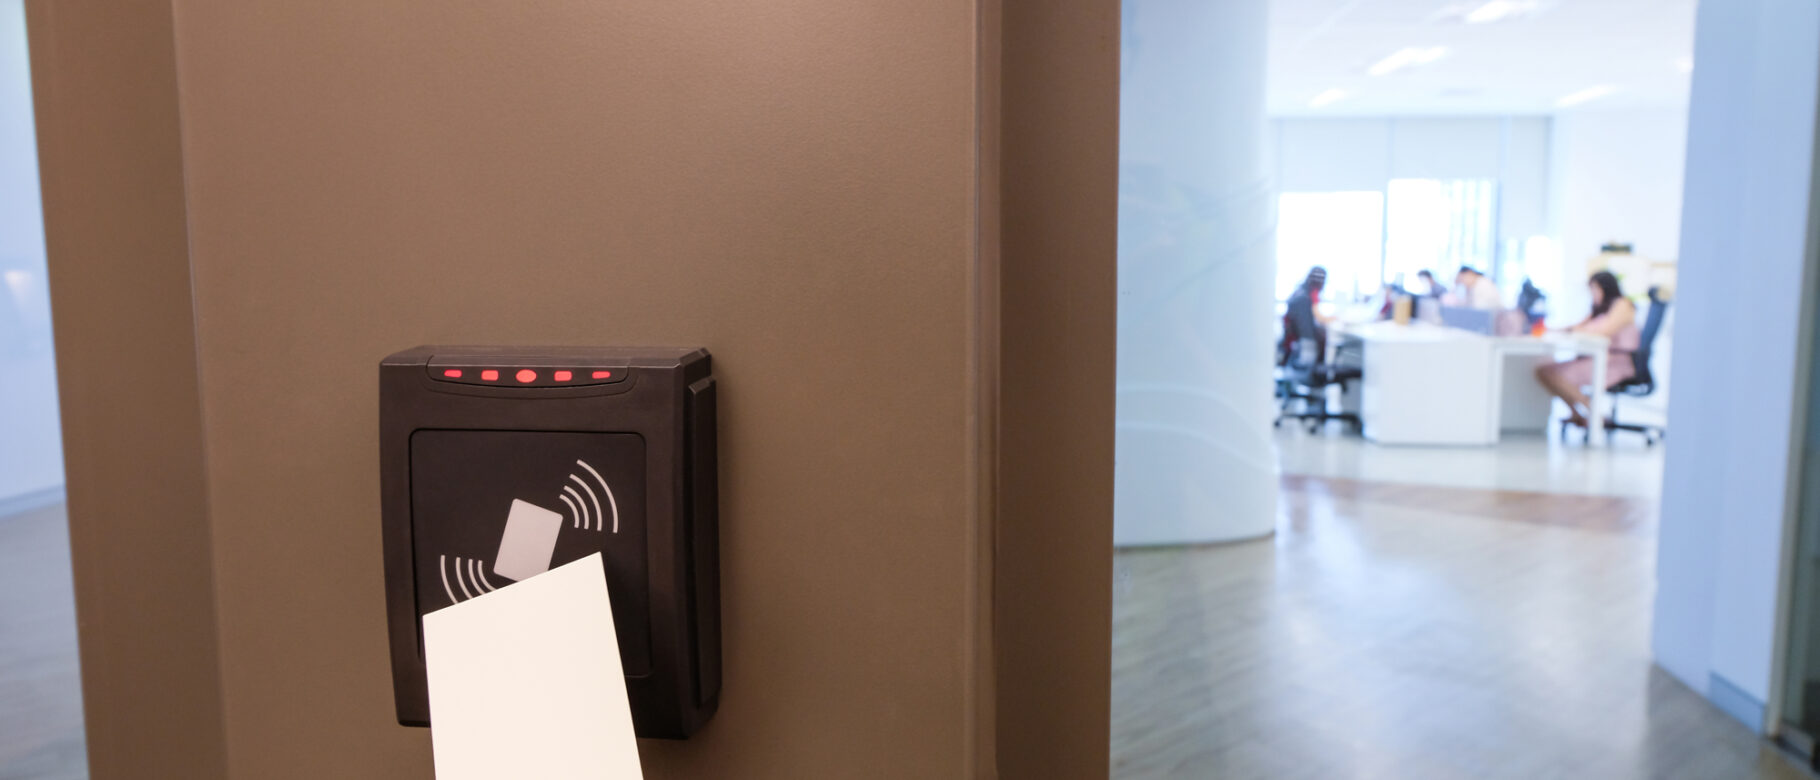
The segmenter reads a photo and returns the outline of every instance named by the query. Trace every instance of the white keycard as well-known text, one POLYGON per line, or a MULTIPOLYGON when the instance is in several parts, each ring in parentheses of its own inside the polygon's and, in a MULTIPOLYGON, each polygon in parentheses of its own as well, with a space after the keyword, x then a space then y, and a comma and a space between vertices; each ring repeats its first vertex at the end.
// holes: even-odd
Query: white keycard
POLYGON ((435 771, 438 780, 507 780, 513 778, 635 780, 643 779, 601 557, 598 553, 423 616, 423 626, 435 771))

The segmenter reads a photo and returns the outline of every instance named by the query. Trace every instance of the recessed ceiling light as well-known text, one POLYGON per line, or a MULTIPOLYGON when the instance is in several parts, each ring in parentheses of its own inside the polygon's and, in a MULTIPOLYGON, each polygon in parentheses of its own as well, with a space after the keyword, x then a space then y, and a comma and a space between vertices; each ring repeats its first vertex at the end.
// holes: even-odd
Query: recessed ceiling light
POLYGON ((1571 93, 1558 99, 1555 104, 1555 108, 1565 108, 1586 103, 1595 100, 1606 97, 1618 91, 1618 87, 1611 85, 1597 85, 1571 93))
POLYGON ((1694 71, 1695 63, 1693 57, 1682 57, 1677 59, 1676 64, 1676 68, 1683 74, 1690 74, 1694 71))
POLYGON ((1528 14, 1536 10, 1537 4, 1534 0, 1492 0, 1467 13, 1462 19, 1469 24, 1491 23, 1528 14))
POLYGON ((1311 108, 1319 108, 1334 103, 1347 97, 1348 93, 1343 90, 1335 88, 1326 90, 1318 94, 1311 99, 1307 105, 1311 108))
POLYGON ((1373 76, 1382 76, 1412 65, 1432 63, 1446 55, 1448 49, 1442 45, 1432 47, 1405 47, 1374 64, 1366 71, 1373 76))

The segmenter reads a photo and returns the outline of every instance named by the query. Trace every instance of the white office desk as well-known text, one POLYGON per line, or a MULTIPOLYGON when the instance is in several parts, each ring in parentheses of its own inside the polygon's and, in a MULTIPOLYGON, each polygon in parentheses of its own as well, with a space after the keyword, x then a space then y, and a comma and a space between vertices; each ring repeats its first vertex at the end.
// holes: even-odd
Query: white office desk
MULTIPOLYGON (((1512 358, 1551 359, 1564 352, 1593 356, 1595 384, 1605 386, 1608 343, 1604 339, 1564 335, 1544 337, 1495 337, 1424 323, 1404 325, 1383 321, 1352 325, 1337 323, 1330 326, 1332 347, 1351 341, 1362 347, 1364 376, 1359 388, 1359 409, 1366 439, 1382 444, 1487 446, 1496 443, 1503 429, 1543 429, 1549 413, 1545 395, 1529 387, 1537 382, 1528 371, 1507 371, 1512 358), (1507 387, 1515 400, 1533 401, 1507 405, 1507 387)), ((1607 403, 1603 392, 1594 394, 1594 412, 1601 420, 1607 403)))
MULTIPOLYGON (((1610 399, 1605 389, 1608 385, 1610 340, 1600 336, 1559 333, 1552 333, 1542 337, 1518 336, 1492 338, 1494 350, 1493 370, 1502 393, 1500 431, 1533 430, 1546 425, 1553 400, 1532 375, 1533 365, 1542 362, 1551 362, 1564 353, 1592 358, 1591 394, 1591 421, 1602 421, 1609 415, 1610 399), (1513 365, 1526 368, 1512 376, 1507 374, 1513 365), (1528 357, 1528 361, 1512 359, 1528 357)), ((1604 437, 1587 437, 1593 445, 1602 444, 1604 437)))

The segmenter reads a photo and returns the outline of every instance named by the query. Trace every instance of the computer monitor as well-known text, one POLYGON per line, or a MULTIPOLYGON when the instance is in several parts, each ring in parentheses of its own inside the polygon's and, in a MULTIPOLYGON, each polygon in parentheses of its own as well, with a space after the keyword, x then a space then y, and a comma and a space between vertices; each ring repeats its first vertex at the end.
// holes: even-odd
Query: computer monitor
POLYGON ((1414 319, 1421 322, 1437 325, 1443 324, 1441 312, 1442 306, 1438 298, 1427 296, 1414 298, 1414 319))
POLYGON ((1441 309, 1441 322, 1446 326, 1490 336, 1494 333, 1495 312, 1491 310, 1475 309, 1462 307, 1444 306, 1441 309))

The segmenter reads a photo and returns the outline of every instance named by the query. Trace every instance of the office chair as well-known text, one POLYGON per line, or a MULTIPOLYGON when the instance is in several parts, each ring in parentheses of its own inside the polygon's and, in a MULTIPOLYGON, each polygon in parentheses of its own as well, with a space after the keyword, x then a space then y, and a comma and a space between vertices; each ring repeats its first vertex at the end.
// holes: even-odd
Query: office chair
MULTIPOLYGON (((1612 395, 1611 416, 1602 424, 1609 442, 1619 430, 1643 435, 1646 445, 1652 447, 1667 436, 1666 427, 1622 422, 1619 418, 1619 400, 1623 397, 1643 398, 1651 395, 1656 387, 1650 365, 1653 343, 1661 328, 1666 314, 1667 303, 1660 298, 1660 287, 1652 287, 1649 292, 1650 305, 1639 339, 1639 347, 1631 353, 1633 372, 1631 377, 1611 385, 1605 390, 1612 395)), ((1564 419, 1561 424, 1562 441, 1566 441, 1570 423, 1564 419)), ((1590 428, 1585 435, 1590 437, 1590 428)))
POLYGON ((1546 305, 1547 295, 1534 285, 1531 279, 1525 278, 1515 306, 1515 311, 1521 312, 1525 319, 1525 327, 1532 328, 1545 319, 1547 311, 1546 305))
POLYGON ((1650 305, 1640 337, 1638 349, 1632 353, 1633 369, 1632 376, 1607 388, 1612 395, 1611 417, 1603 425, 1609 442, 1620 430, 1644 435, 1646 446, 1653 446, 1667 435, 1666 427, 1620 422, 1618 414, 1619 399, 1624 396, 1638 398, 1650 396, 1656 388, 1650 365, 1653 343, 1662 326, 1668 304, 1660 298, 1660 287, 1652 287, 1648 293, 1650 305))
POLYGON ((1338 385, 1343 391, 1348 383, 1362 378, 1362 372, 1358 367, 1333 365, 1322 361, 1319 343, 1313 338, 1297 339, 1293 349, 1286 344, 1279 345, 1279 354, 1284 356, 1278 375, 1278 396, 1282 399, 1278 415, 1273 422, 1273 427, 1280 427, 1285 419, 1294 419, 1304 423, 1310 433, 1316 432, 1325 422, 1336 420, 1351 424, 1355 429, 1362 430, 1362 422, 1357 414, 1345 412, 1334 412, 1329 409, 1327 389, 1338 385), (1291 406, 1300 401, 1300 411, 1291 411, 1291 406))

